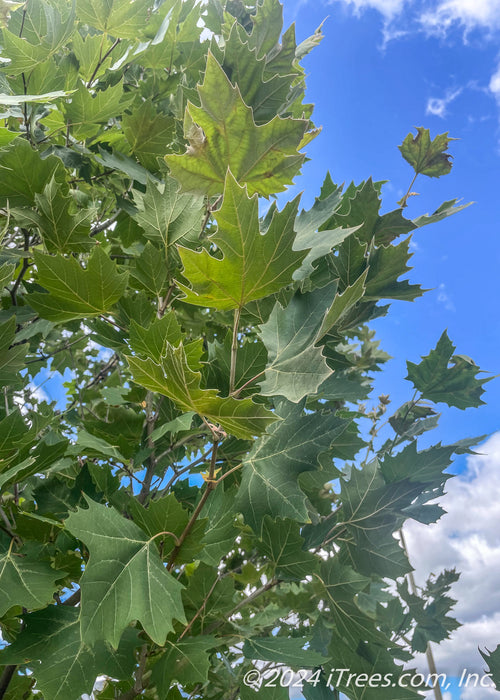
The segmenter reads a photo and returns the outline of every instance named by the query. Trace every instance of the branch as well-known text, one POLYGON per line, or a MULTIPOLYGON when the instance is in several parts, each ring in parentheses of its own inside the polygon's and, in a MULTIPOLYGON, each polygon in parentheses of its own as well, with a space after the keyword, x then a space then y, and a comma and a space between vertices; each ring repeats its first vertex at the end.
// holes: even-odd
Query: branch
POLYGON ((117 38, 110 48, 98 62, 94 70, 90 79, 87 84, 87 89, 90 88, 100 67, 109 56, 116 46, 120 43, 121 39, 117 38))
MULTIPOLYGON (((116 221, 122 210, 118 209, 110 218, 92 228, 89 235, 92 237, 107 229, 110 225, 116 221)), ((102 177, 103 176, 109 173, 103 173, 102 177)))
POLYGON ((274 579, 265 584, 261 588, 257 589, 234 607, 232 610, 225 615, 224 619, 213 623, 210 627, 208 627, 204 634, 208 635, 221 626, 233 615, 245 606, 250 603, 263 594, 278 585, 281 581, 278 579, 274 579))
MULTIPOLYGON (((16 295, 19 287, 23 279, 26 272, 30 266, 28 258, 24 256, 22 267, 20 272, 15 282, 13 288, 9 292, 11 297, 12 305, 17 307, 17 300, 16 295)), ((30 237, 29 231, 25 229, 21 229, 24 237, 24 251, 29 253, 30 237)))
POLYGON ((238 345, 238 328, 240 319, 241 311, 241 307, 238 307, 234 313, 234 320, 232 341, 231 350, 230 379, 229 377, 229 394, 231 395, 234 391, 236 364, 238 345))
POLYGON ((17 665, 9 665, 5 667, 3 672, 0 678, 0 700, 4 697, 10 683, 13 677, 17 667, 17 665))
POLYGON ((171 571, 174 565, 176 559, 179 553, 183 543, 192 529, 199 516, 201 511, 211 492, 216 486, 216 481, 214 480, 216 463, 217 459, 218 442, 215 438, 213 445, 212 454, 208 478, 206 481, 206 488, 199 502, 179 539, 179 543, 173 548, 166 570, 171 571))
POLYGON ((153 392, 148 390, 146 397, 146 416, 147 438, 147 443, 148 447, 151 451, 149 458, 149 462, 138 499, 139 503, 143 504, 150 492, 152 480, 154 476, 158 462, 154 452, 155 447, 151 437, 155 427, 155 424, 158 418, 159 412, 158 410, 154 415, 153 408, 153 392))

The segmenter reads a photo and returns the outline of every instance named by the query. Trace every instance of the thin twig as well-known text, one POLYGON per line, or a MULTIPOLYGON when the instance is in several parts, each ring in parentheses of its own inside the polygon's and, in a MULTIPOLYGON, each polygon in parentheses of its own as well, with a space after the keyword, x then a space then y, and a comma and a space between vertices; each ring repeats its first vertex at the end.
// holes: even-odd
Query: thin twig
POLYGON ((176 559, 185 540, 189 534, 198 518, 203 507, 213 489, 216 487, 216 483, 214 479, 216 463, 217 459, 218 441, 214 438, 210 467, 205 490, 189 521, 186 526, 179 539, 179 544, 175 546, 172 552, 166 570, 171 571, 174 565, 176 559))
POLYGON ((112 224, 116 221, 122 210, 118 209, 110 218, 92 228, 89 235, 93 237, 105 230, 112 224))
POLYGON ((236 364, 238 345, 238 332, 239 322, 241 313, 241 309, 239 306, 234 313, 234 317, 233 332, 231 350, 230 376, 229 381, 229 393, 232 394, 234 390, 236 368, 236 364))
POLYGON ((102 58, 100 58, 94 70, 90 79, 87 84, 87 89, 90 88, 99 69, 104 62, 109 56, 116 46, 120 43, 121 39, 118 37, 102 58))
POLYGON ((178 638, 177 642, 180 642, 184 636, 189 632, 197 618, 201 615, 205 608, 207 603, 215 588, 217 584, 220 580, 220 576, 217 576, 204 599, 200 607, 195 614, 178 638))

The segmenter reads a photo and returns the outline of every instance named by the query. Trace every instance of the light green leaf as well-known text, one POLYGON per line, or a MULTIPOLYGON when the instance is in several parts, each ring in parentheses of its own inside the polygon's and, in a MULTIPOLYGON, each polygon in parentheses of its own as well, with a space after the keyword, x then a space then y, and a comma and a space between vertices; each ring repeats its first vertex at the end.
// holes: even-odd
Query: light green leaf
POLYGON ((280 213, 276 211, 264 236, 260 234, 258 214, 258 196, 248 197, 245 187, 240 187, 229 171, 225 183, 223 204, 215 215, 219 228, 210 240, 223 254, 223 259, 216 258, 205 249, 200 252, 183 249, 179 251, 184 268, 183 275, 189 280, 191 287, 178 283, 179 288, 186 294, 183 300, 187 303, 221 309, 241 308, 250 301, 264 297, 276 292, 292 282, 292 275, 305 257, 305 252, 293 252, 292 248, 294 237, 293 226, 297 203, 291 201, 280 213))
POLYGON ((123 91, 123 86, 121 82, 104 90, 99 90, 93 95, 85 85, 81 84, 72 96, 71 102, 66 103, 64 110, 66 117, 72 127, 73 132, 79 139, 94 133, 93 124, 107 123, 111 119, 120 115, 126 104, 122 103, 123 91))
POLYGON ((166 249, 176 243, 187 245, 195 243, 201 234, 203 214, 203 197, 178 193, 178 185, 174 179, 167 176, 164 182, 156 184, 148 178, 145 194, 135 191, 134 198, 138 210, 134 217, 135 221, 141 226, 147 238, 156 243, 162 243, 166 249))
POLYGON ((462 355, 453 355, 455 348, 445 330, 435 348, 418 364, 407 362, 408 375, 407 379, 412 382, 416 389, 422 393, 422 397, 438 403, 443 402, 451 406, 463 409, 484 404, 481 397, 484 391, 483 385, 493 378, 478 379, 477 375, 483 371, 469 358, 462 355))
POLYGON ((13 644, 0 652, 0 664, 28 664, 36 679, 37 689, 52 700, 67 700, 91 693, 97 676, 105 674, 114 678, 127 678, 135 668, 134 648, 141 644, 134 629, 127 629, 116 652, 112 652, 106 644, 98 642, 91 648, 83 643, 80 636, 80 610, 67 606, 52 606, 24 617, 25 627, 13 644))
POLYGON ((59 185, 53 176, 45 187, 42 194, 35 194, 35 201, 39 211, 22 209, 22 215, 25 220, 39 228, 48 252, 75 252, 84 250, 89 248, 91 244, 90 233, 90 223, 95 212, 90 209, 76 210, 75 202, 71 196, 64 196, 59 185))
POLYGON ((86 269, 82 268, 75 258, 65 258, 61 256, 52 256, 35 252, 34 257, 37 268, 37 280, 50 294, 35 293, 29 294, 29 302, 43 318, 56 322, 62 322, 77 318, 97 316, 106 312, 123 296, 127 285, 128 273, 124 271, 118 271, 116 264, 111 260, 100 246, 96 246, 88 260, 86 269))
POLYGON ((182 587, 164 567, 159 556, 153 537, 149 538, 137 525, 123 517, 115 510, 88 500, 88 509, 78 509, 76 513, 71 513, 66 521, 67 528, 89 548, 90 558, 81 581, 82 598, 81 607, 81 628, 83 641, 90 645, 101 640, 108 641, 116 650, 124 630, 131 621, 138 620, 155 643, 163 645, 169 632, 173 629, 172 618, 185 622, 180 592, 182 587))
POLYGON ((237 88, 233 87, 213 54, 209 52, 204 82, 198 88, 200 108, 189 102, 187 108, 187 134, 190 144, 184 155, 170 155, 165 158, 173 176, 180 182, 184 190, 211 195, 222 193, 228 167, 238 182, 246 184, 250 195, 256 192, 264 196, 283 191, 300 169, 304 156, 298 152, 308 124, 308 120, 282 119, 276 116, 269 122, 261 126, 255 126, 251 108, 245 105, 237 88))
POLYGON ((0 150, 0 206, 4 207, 8 204, 11 208, 25 206, 29 207, 35 205, 35 194, 42 192, 45 186, 54 177, 59 183, 64 180, 64 168, 60 159, 52 155, 42 159, 39 152, 33 149, 26 139, 16 139, 7 147, 0 150))
POLYGON ((260 335, 268 351, 268 364, 265 371, 265 379, 260 385, 262 395, 281 395, 296 403, 306 395, 316 393, 320 384, 333 373, 328 366, 320 348, 314 345, 315 341, 334 292, 331 285, 313 293, 305 294, 296 293, 285 309, 277 302, 267 323, 261 326, 260 335))
POLYGON ((249 398, 238 400, 231 397, 224 398, 219 396, 217 389, 201 389, 201 373, 190 369, 187 361, 186 350, 181 343, 177 348, 166 342, 165 353, 158 364, 150 359, 143 360, 133 356, 126 356, 135 381, 148 389, 169 397, 184 411, 193 411, 222 426, 227 432, 239 437, 249 439, 256 435, 260 435, 276 417, 261 405, 256 404, 249 398))
POLYGON ((142 32, 147 22, 148 12, 151 5, 150 0, 135 0, 129 3, 125 3, 121 0, 78 0, 78 15, 80 20, 105 33, 116 37, 135 40, 142 32))
MULTIPOLYGON (((51 101, 61 97, 65 97, 71 94, 71 91, 55 91, 37 95, 8 95, 0 93, 0 105, 5 106, 14 106, 29 102, 42 103, 51 101)), ((17 136, 14 132, 13 137, 17 136)))

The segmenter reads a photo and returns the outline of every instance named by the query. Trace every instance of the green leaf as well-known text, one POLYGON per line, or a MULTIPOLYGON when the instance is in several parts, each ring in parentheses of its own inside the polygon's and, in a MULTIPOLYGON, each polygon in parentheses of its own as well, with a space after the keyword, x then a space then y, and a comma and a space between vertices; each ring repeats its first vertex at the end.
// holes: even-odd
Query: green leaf
POLYGON ((93 210, 89 209, 76 210, 74 199, 70 196, 64 196, 59 185, 53 176, 49 183, 45 186, 42 194, 36 194, 34 198, 39 211, 22 209, 23 218, 40 229, 45 246, 49 252, 75 252, 85 250, 91 246, 90 231, 90 223, 94 214, 93 210))
POLYGON ((331 229, 325 228, 341 204, 342 198, 342 189, 336 187, 331 193, 324 197, 317 198, 312 208, 307 211, 302 210, 295 222, 296 235, 294 245, 295 250, 310 249, 301 266, 294 274, 294 279, 301 282, 312 273, 314 269, 313 263, 327 255, 334 247, 338 246, 348 237, 357 230, 358 226, 331 229))
POLYGON ((348 315, 354 306, 364 297, 366 289, 365 286, 369 270, 365 270, 352 285, 347 287, 341 294, 337 293, 330 307, 324 317, 322 325, 317 334, 317 340, 319 340, 327 334, 333 331, 337 334, 341 334, 349 324, 348 315))
POLYGON ((41 608, 48 604, 52 599, 53 594, 57 589, 56 581, 64 577, 65 572, 53 569, 47 562, 32 560, 22 550, 19 552, 13 551, 12 543, 10 547, 3 547, 0 556, 0 616, 3 616, 12 606, 22 606, 30 610, 41 608))
POLYGON ((438 403, 442 402, 461 409, 480 406, 485 403, 480 399, 484 391, 483 385, 493 378, 478 379, 477 375, 482 371, 470 358, 463 355, 453 355, 455 347, 444 330, 435 348, 417 364, 407 361, 408 376, 406 377, 422 395, 422 397, 438 403))
POLYGON ((397 245, 380 246, 370 254, 368 275, 366 281, 365 299, 369 300, 390 299, 397 299, 411 301, 424 293, 419 285, 410 285, 407 280, 398 281, 399 277, 410 269, 406 264, 410 257, 409 248, 411 236, 397 245))
POLYGON ((252 108, 255 122, 259 124, 269 121, 277 114, 281 114, 287 102, 292 83, 297 73, 291 66, 287 74, 283 75, 274 74, 266 80, 266 58, 257 58, 257 48, 250 48, 248 35, 242 36, 238 23, 234 22, 228 37, 225 42, 223 60, 221 64, 224 71, 233 84, 238 86, 243 102, 252 108))
POLYGON ((165 159, 173 176, 181 183, 183 190, 211 195, 222 193, 228 167, 239 183, 246 184, 250 195, 256 192, 264 196, 283 191, 300 169, 304 156, 298 152, 308 124, 306 120, 274 117, 271 121, 261 126, 255 124, 251 108, 245 105, 237 88, 233 87, 213 54, 209 52, 204 82, 197 88, 201 107, 188 102, 186 119, 188 127, 187 135, 190 145, 184 155, 167 155, 165 159))
POLYGON ((134 648, 141 644, 134 629, 127 629, 117 651, 113 652, 102 642, 98 642, 92 647, 85 645, 80 638, 80 626, 79 609, 59 605, 52 606, 24 617, 25 627, 13 644, 0 652, 0 664, 27 664, 36 678, 37 689, 52 700, 67 700, 91 693, 97 676, 104 674, 116 678, 127 678, 135 668, 134 648))
MULTIPOLYGON (((422 491, 420 485, 406 481, 386 484, 378 460, 374 459, 360 469, 352 468, 349 479, 341 479, 341 497, 342 505, 339 515, 350 536, 345 545, 353 566, 359 571, 367 576, 373 573, 383 577, 395 578, 406 575, 411 569, 406 554, 392 534, 400 528, 408 516, 405 511, 422 491)), ((432 499, 432 494, 427 494, 427 500, 432 499)))
POLYGON ((7 147, 0 150, 0 206, 4 207, 8 204, 10 208, 26 206, 30 207, 35 204, 35 194, 42 192, 45 186, 53 177, 60 183, 64 178, 64 169, 60 159, 52 155, 42 159, 38 151, 34 150, 26 139, 17 139, 7 147))
POLYGON ((123 92, 123 86, 121 82, 104 90, 97 91, 94 96, 85 85, 81 84, 72 96, 71 102, 66 103, 65 110, 66 119, 72 127, 73 132, 78 139, 94 133, 92 125, 96 124, 107 123, 110 119, 115 118, 123 111, 124 106, 122 102, 123 92))
POLYGON ((147 329, 132 320, 130 328, 130 346, 135 353, 142 355, 159 363, 166 350, 166 343, 177 347, 184 337, 176 317, 175 312, 172 310, 164 314, 161 319, 154 319, 147 329))
POLYGON ((75 258, 67 258, 47 255, 37 252, 33 253, 37 269, 37 276, 39 282, 50 294, 32 293, 29 297, 29 302, 42 317, 55 322, 62 322, 77 318, 98 316, 108 311, 123 295, 127 286, 128 272, 118 270, 116 264, 112 262, 100 246, 96 246, 88 260, 86 269, 82 268, 75 258))
POLYGON ((152 101, 146 100, 130 114, 124 115, 122 122, 124 135, 134 153, 144 167, 154 172, 159 169, 158 158, 164 156, 166 152, 170 150, 169 145, 175 136, 175 123, 174 118, 157 112, 152 101))
POLYGON ((145 195, 135 190, 134 198, 138 211, 134 214, 134 218, 144 231, 145 236, 155 243, 162 243, 166 249, 176 243, 187 245, 196 243, 201 233, 203 214, 203 197, 177 193, 178 186, 175 180, 167 175, 164 182, 156 184, 148 178, 145 195))
POLYGON ((267 687, 263 685, 257 689, 252 686, 241 686, 240 695, 241 700, 289 700, 289 688, 281 687, 278 683, 278 685, 267 687))
POLYGON ((156 297, 161 295, 165 288, 168 274, 167 262, 163 254, 152 244, 148 240, 141 255, 137 257, 135 266, 131 272, 131 276, 138 284, 139 288, 149 292, 156 297))
POLYGON ((298 478, 301 474, 317 468, 319 456, 326 451, 334 440, 346 429, 348 422, 330 415, 304 415, 302 403, 297 405, 291 404, 282 404, 278 411, 283 420, 271 427, 259 442, 255 443, 248 455, 243 462, 243 476, 236 503, 248 523, 257 534, 261 533, 264 516, 288 518, 304 522, 309 522, 305 493, 299 487, 298 478))
MULTIPOLYGON (((259 378, 263 372, 267 361, 267 351, 263 343, 257 340, 247 339, 238 347, 234 377, 234 384, 235 390, 241 389, 241 395, 245 397, 245 392, 255 393, 255 380, 259 378)), ((222 344, 217 342, 210 343, 208 347, 209 373, 207 380, 210 386, 218 386, 222 393, 230 393, 230 381, 232 333, 228 332, 222 344)))
POLYGON ((280 213, 275 213, 265 235, 260 234, 259 226, 257 194, 249 198, 244 187, 239 186, 232 174, 228 172, 225 183, 223 204, 215 214, 218 225, 218 231, 209 240, 223 253, 223 259, 215 258, 205 249, 200 252, 183 249, 179 251, 184 268, 183 275, 189 280, 191 287, 178 283, 179 288, 185 293, 183 302, 220 309, 231 309, 240 308, 251 301, 273 294, 291 282, 293 273, 305 257, 305 252, 293 252, 292 248, 294 236, 293 223, 296 213, 296 202, 289 203, 280 213))
POLYGON ((10 319, 0 325, 0 385, 9 385, 15 382, 15 376, 25 365, 25 356, 29 346, 22 344, 11 347, 15 340, 16 320, 14 315, 10 319))
POLYGON ((406 479, 415 482, 434 484, 441 483, 452 475, 443 473, 452 463, 451 456, 455 452, 454 445, 448 446, 437 445, 417 453, 417 442, 412 442, 396 455, 386 454, 380 465, 383 476, 387 482, 394 482, 406 479))
POLYGON ((489 672, 497 690, 500 689, 500 645, 498 645, 494 651, 485 650, 485 652, 479 650, 483 658, 488 665, 489 672))
MULTIPOLYGON (((36 95, 31 95, 27 94, 23 95, 12 95, 0 94, 0 105, 5 106, 15 106, 30 102, 39 103, 46 103, 61 97, 65 97, 72 93, 65 91, 53 91, 44 94, 36 95)), ((18 135, 16 134, 12 136, 18 135)))
POLYGON ((356 596, 370 585, 370 578, 341 563, 339 557, 335 556, 322 563, 321 572, 317 577, 324 590, 325 599, 330 609, 329 617, 334 624, 338 635, 355 651, 358 647, 360 640, 386 645, 388 641, 383 633, 377 629, 375 620, 366 613, 357 605, 356 596))
POLYGON ((421 127, 416 127, 417 135, 408 134, 399 148, 403 157, 415 170, 416 174, 422 174, 432 177, 439 177, 450 172, 453 165, 450 160, 452 156, 446 152, 450 141, 457 140, 448 136, 448 132, 438 135, 431 141, 430 136, 430 131, 421 127))
POLYGON ((314 345, 317 336, 332 297, 332 285, 303 296, 298 291, 284 310, 277 301, 268 322, 260 327, 260 335, 268 351, 268 364, 265 371, 265 380, 260 384, 262 395, 281 395, 295 403, 307 395, 316 393, 320 384, 333 373, 328 366, 320 348, 314 345))
POLYGON ((210 666, 208 651, 215 643, 215 638, 200 636, 195 638, 187 638, 183 641, 174 643, 175 642, 166 641, 166 647, 160 659, 154 666, 151 677, 151 681, 163 698, 167 694, 173 680, 177 681, 182 684, 204 683, 207 679, 210 666))
POLYGON ((457 205, 458 200, 456 199, 444 202, 432 215, 427 214, 420 216, 413 220, 413 223, 418 227, 438 222, 466 208, 472 204, 472 202, 462 205, 457 205))
POLYGON ((202 561, 211 566, 217 567, 223 557, 233 548, 238 532, 235 527, 235 517, 234 504, 235 494, 234 490, 223 491, 219 486, 212 494, 205 504, 199 516, 204 519, 207 524, 203 538, 203 549, 199 556, 202 561))
POLYGON ((124 3, 120 0, 78 0, 78 15, 80 20, 101 31, 106 34, 121 38, 134 40, 141 35, 147 21, 150 4, 150 0, 136 0, 130 3, 124 3))
MULTIPOLYGON (((135 523, 149 536, 154 537, 160 533, 166 533, 163 538, 159 537, 155 540, 158 546, 163 541, 161 547, 164 559, 168 558, 177 540, 182 534, 190 519, 190 513, 184 509, 171 493, 150 503, 147 509, 139 505, 137 501, 131 501, 130 512, 135 523)), ((202 548, 202 543, 205 525, 202 518, 195 523, 194 527, 183 542, 181 552, 177 559, 178 562, 189 561, 196 557, 202 548)))
POLYGON ((184 411, 193 411, 222 426, 227 432, 239 437, 248 439, 261 434, 276 417, 261 405, 256 404, 249 398, 240 400, 230 397, 219 397, 217 389, 201 389, 201 373, 191 369, 188 363, 185 347, 181 344, 176 348, 166 342, 164 354, 158 363, 149 358, 145 360, 132 356, 126 356, 135 381, 148 389, 169 397, 184 411))
POLYGON ((173 629, 172 618, 185 622, 180 592, 182 586, 166 570, 161 562, 153 537, 149 538, 137 525, 119 515, 117 511, 87 499, 88 509, 79 509, 67 517, 66 524, 71 533, 84 542, 90 552, 90 558, 81 581, 82 598, 81 607, 81 625, 83 642, 91 645, 98 640, 108 641, 116 650, 124 630, 131 621, 138 620, 155 643, 163 645, 169 632, 173 629))
POLYGON ((304 540, 301 536, 298 523, 287 519, 279 519, 274 520, 266 516, 263 522, 261 541, 258 545, 258 549, 272 562, 275 569, 275 576, 281 580, 303 580, 307 576, 312 575, 317 566, 317 558, 311 553, 304 550, 304 540))
POLYGON ((306 668, 318 666, 325 662, 325 658, 317 652, 310 649, 304 649, 304 646, 309 643, 308 639, 299 637, 289 638, 277 636, 277 637, 246 639, 243 646, 243 653, 246 659, 269 661, 280 663, 295 668, 306 668))
POLYGON ((75 21, 75 3, 60 2, 46 3, 41 0, 33 0, 24 10, 15 14, 9 23, 9 29, 3 29, 3 48, 11 62, 8 69, 10 74, 17 75, 31 71, 39 64, 46 60, 58 50, 69 38, 74 31, 75 21))

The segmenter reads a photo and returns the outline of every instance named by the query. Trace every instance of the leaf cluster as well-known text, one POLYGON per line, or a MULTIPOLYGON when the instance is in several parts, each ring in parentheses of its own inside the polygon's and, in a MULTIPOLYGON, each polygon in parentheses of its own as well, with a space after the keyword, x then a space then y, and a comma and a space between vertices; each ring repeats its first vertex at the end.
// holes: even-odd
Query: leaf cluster
MULTIPOLYGON (((453 454, 469 451, 474 439, 422 449, 417 438, 437 425, 436 402, 463 409, 481 404, 484 380, 470 358, 456 354, 446 334, 420 363, 407 363, 416 395, 390 415, 386 432, 380 428, 390 397, 372 398, 373 377, 388 359, 368 323, 386 313, 394 300, 414 301, 424 290, 407 280, 411 233, 460 210, 453 199, 430 216, 406 219, 402 208, 381 212, 381 183, 368 180, 342 188, 328 174, 311 208, 301 209, 300 196, 278 208, 275 197, 299 175, 307 145, 319 132, 306 101, 303 57, 322 41, 321 29, 297 45, 294 25, 285 30, 279 0, 163 0, 31 0, 1 5, 0 252, 0 561, 1 697, 47 700, 76 700, 94 689, 94 698, 282 698, 285 690, 245 688, 244 674, 256 664, 314 670, 322 680, 304 689, 307 698, 404 699, 393 690, 326 685, 330 669, 345 667, 356 673, 400 673, 416 652, 447 637, 454 628, 449 591, 454 576, 447 572, 415 593, 404 583, 412 566, 397 534, 409 518, 431 524, 444 513, 435 502, 443 492, 453 454)), ((438 176, 448 170, 447 135, 431 143, 425 130, 403 141, 402 152, 419 173, 438 176)), ((403 698, 420 698, 418 690, 407 689, 403 698)))

